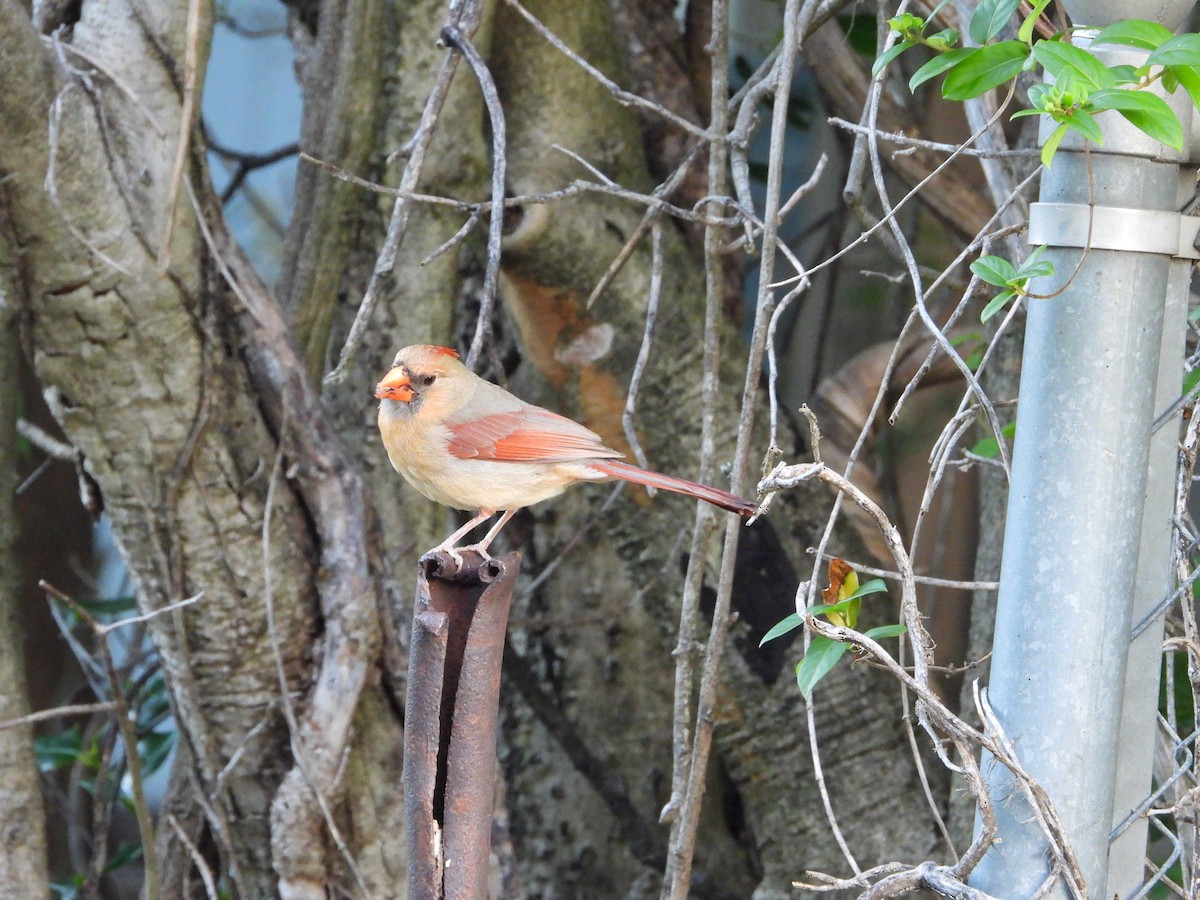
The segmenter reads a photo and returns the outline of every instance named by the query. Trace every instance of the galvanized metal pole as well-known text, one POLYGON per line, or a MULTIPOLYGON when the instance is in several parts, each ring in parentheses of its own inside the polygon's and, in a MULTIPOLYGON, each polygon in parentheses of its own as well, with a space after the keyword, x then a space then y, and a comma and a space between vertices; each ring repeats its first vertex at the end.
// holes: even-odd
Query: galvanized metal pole
MULTIPOLYGON (((1151 437, 1147 484, 1133 608, 1131 640, 1127 656, 1126 679, 1120 725, 1112 839, 1110 849, 1108 882, 1110 895, 1122 898, 1133 897, 1145 881, 1149 821, 1141 807, 1150 796, 1162 661, 1162 643, 1168 608, 1161 603, 1173 590, 1170 570, 1172 518, 1177 474, 1179 432, 1182 410, 1177 404, 1181 392, 1188 299, 1193 261, 1180 259, 1172 261, 1165 312, 1159 376, 1154 406, 1157 430, 1151 437)), ((1189 201, 1195 193, 1195 170, 1188 166, 1181 187, 1189 201)))
MULTIPOLYGON (((1166 299, 1175 257, 1191 251, 1192 237, 1182 237, 1177 201, 1181 160, 1186 158, 1146 138, 1111 112, 1100 117, 1106 142, 1085 154, 1081 141, 1069 137, 1042 178, 1041 201, 1031 212, 1030 242, 1047 244, 1057 273, 1032 285, 1034 293, 1057 296, 1029 303, 989 699, 1026 770, 1042 785, 1062 820, 1091 898, 1108 897, 1109 837, 1113 824, 1127 655, 1139 558, 1166 299)), ((1030 898, 1051 874, 1050 844, 1008 769, 986 759, 984 769, 996 810, 999 838, 970 878, 972 885, 996 896, 1030 898)), ((1146 18, 1176 29, 1194 0, 1127 0, 1099 3, 1067 0, 1073 22, 1099 28, 1119 18, 1146 18)), ((1107 64, 1139 63, 1146 53, 1102 46, 1095 51, 1107 64)), ((1191 104, 1182 91, 1169 101, 1189 131, 1191 104)), ((1061 880, 1049 896, 1070 896, 1061 880)))

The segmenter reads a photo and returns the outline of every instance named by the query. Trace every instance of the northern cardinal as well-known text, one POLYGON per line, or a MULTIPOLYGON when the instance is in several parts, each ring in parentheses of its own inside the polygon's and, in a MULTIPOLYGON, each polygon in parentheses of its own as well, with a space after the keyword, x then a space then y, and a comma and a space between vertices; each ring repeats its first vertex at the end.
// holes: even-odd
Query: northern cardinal
POLYGON ((375 397, 381 400, 378 418, 381 435, 392 465, 412 486, 429 499, 457 509, 478 509, 478 514, 431 552, 448 549, 458 557, 455 546, 466 534, 500 510, 504 513, 474 549, 486 556, 488 547, 516 510, 556 496, 575 483, 618 479, 692 496, 746 517, 756 512, 756 505, 727 491, 614 461, 624 455, 604 445, 599 435, 571 420, 526 402, 502 388, 478 377, 463 365, 452 348, 416 344, 399 351, 387 375, 376 386, 375 397))

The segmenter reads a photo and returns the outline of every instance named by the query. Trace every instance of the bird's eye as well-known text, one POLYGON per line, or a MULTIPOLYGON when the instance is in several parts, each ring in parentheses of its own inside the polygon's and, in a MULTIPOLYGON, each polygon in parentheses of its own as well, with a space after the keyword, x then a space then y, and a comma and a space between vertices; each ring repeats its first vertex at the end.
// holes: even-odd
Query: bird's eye
POLYGON ((427 387, 433 384, 436 380, 436 375, 424 375, 419 380, 422 385, 427 387))

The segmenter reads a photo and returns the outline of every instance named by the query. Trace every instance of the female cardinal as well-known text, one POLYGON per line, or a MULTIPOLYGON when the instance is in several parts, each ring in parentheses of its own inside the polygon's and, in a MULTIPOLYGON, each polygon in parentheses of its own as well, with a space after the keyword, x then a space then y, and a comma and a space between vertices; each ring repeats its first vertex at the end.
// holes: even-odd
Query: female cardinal
POLYGON ((380 399, 379 428, 392 465, 412 486, 429 499, 459 509, 477 509, 479 514, 432 551, 451 550, 472 529, 502 509, 503 515, 474 549, 486 556, 487 548, 517 509, 554 497, 576 482, 618 479, 692 496, 747 517, 756 511, 755 505, 726 491, 617 462, 623 454, 605 446, 598 435, 574 421, 525 402, 468 370, 451 348, 417 344, 400 350, 386 376, 376 386, 375 397, 380 399))

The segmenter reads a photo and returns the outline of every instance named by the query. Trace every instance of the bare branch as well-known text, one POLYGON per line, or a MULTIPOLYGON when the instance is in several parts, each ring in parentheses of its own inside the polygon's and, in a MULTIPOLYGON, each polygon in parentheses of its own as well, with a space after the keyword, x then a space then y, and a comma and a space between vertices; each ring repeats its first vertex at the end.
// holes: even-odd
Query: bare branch
POLYGON ((625 106, 635 107, 649 111, 667 120, 701 140, 710 141, 715 139, 715 135, 708 133, 687 119, 658 104, 624 90, 595 67, 572 50, 556 35, 534 16, 517 0, 504 0, 514 9, 545 39, 564 55, 582 68, 592 77, 607 88, 618 102, 625 106))
MULTIPOLYGON (((442 39, 464 56, 478 80, 490 121, 492 137, 492 210, 503 208, 506 180, 506 129, 504 115, 495 84, 483 59, 465 34, 454 24, 446 24, 441 33, 442 39)), ((473 369, 478 365, 484 339, 490 332, 491 320, 495 302, 500 263, 503 215, 492 214, 489 219, 487 261, 478 319, 465 364, 473 369)))
MULTIPOLYGON (((326 384, 338 384, 346 378, 350 362, 361 345, 385 282, 394 270, 396 257, 407 228, 412 206, 408 197, 419 181, 425 158, 451 85, 460 54, 449 51, 439 69, 416 131, 404 149, 408 159, 401 177, 398 192, 385 238, 361 304, 340 353, 337 366, 323 378, 326 384)), ((479 3, 475 0, 464 4, 452 4, 446 26, 459 27, 469 34, 478 23, 479 3)))

